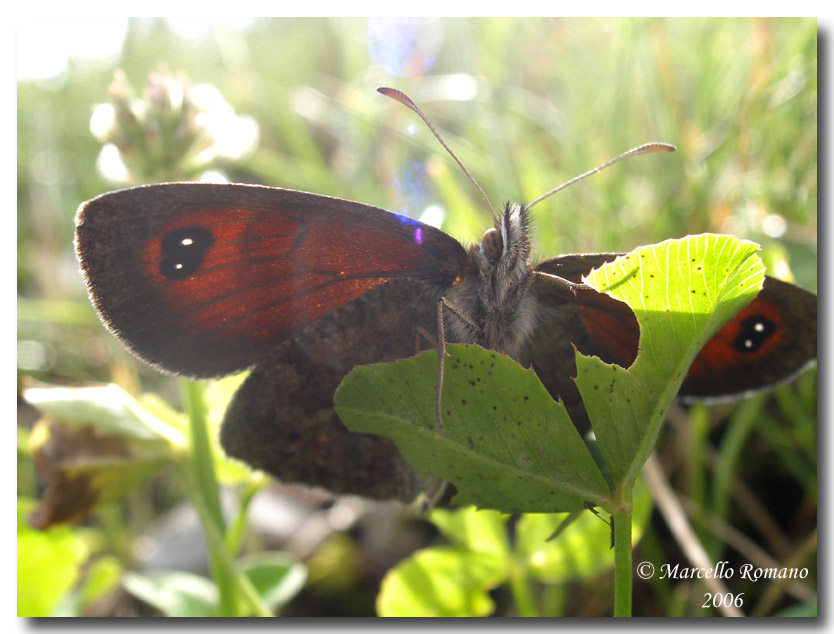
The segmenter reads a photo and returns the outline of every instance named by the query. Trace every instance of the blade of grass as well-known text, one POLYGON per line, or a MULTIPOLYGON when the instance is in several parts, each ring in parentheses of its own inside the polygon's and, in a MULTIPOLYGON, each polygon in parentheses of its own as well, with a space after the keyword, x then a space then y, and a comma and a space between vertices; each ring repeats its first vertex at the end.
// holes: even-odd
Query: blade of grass
POLYGON ((182 387, 186 410, 189 416, 190 434, 190 458, 182 470, 190 497, 200 519, 206 538, 211 572, 218 589, 220 616, 237 616, 239 611, 238 598, 242 599, 245 605, 240 605, 240 609, 265 617, 274 616, 258 595, 248 578, 237 570, 231 553, 226 546, 226 529, 222 514, 211 451, 211 445, 202 384, 183 380, 182 387))

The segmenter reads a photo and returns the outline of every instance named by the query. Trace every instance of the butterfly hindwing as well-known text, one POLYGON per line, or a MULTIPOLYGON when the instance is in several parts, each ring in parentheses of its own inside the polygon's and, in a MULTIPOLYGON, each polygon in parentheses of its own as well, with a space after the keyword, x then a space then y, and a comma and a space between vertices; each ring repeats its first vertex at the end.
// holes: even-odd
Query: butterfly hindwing
POLYGON ((320 486, 337 493, 351 493, 373 498, 410 500, 430 482, 406 464, 390 440, 379 437, 349 432, 333 410, 333 396, 343 377, 356 365, 404 358, 415 354, 418 345, 425 347, 430 344, 417 336, 418 328, 433 329, 440 289, 411 279, 400 279, 392 281, 309 326, 280 346, 267 361, 253 371, 239 389, 225 415, 220 439, 226 452, 285 481, 320 486))

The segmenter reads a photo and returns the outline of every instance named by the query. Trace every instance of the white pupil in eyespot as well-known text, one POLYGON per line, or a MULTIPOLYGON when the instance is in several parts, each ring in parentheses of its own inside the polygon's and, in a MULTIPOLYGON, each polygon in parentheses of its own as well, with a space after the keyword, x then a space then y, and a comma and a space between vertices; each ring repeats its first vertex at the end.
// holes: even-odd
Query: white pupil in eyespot
POLYGON ((182 245, 185 246, 189 246, 193 244, 193 239, 189 238, 184 238, 181 242, 182 245))

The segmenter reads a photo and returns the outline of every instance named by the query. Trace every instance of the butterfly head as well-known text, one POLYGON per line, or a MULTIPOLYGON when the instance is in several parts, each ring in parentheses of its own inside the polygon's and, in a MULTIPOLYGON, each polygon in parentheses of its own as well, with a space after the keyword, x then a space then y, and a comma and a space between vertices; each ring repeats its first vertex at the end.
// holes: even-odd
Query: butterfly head
POLYGON ((458 318, 448 318, 449 340, 477 344, 518 358, 532 331, 535 313, 534 300, 526 291, 532 274, 529 259, 531 244, 528 234, 529 228, 528 214, 522 206, 508 203, 494 226, 483 234, 480 244, 470 249, 470 266, 474 269, 471 274, 465 275, 447 291, 446 298, 472 321, 468 322, 458 318))
POLYGON ((519 262, 523 265, 527 263, 531 249, 531 245, 529 237, 529 216, 525 208, 519 205, 507 203, 503 212, 498 219, 497 226, 487 229, 482 236, 480 244, 480 253, 492 268, 505 271, 513 271, 519 262))

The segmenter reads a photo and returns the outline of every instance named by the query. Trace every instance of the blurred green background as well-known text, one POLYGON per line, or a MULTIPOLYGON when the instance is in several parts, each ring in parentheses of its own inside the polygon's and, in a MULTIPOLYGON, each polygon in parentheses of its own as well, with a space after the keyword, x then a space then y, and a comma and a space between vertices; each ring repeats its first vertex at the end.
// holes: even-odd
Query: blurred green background
MULTIPOLYGON (((176 403, 177 386, 131 358, 99 323, 86 298, 72 247, 73 219, 78 203, 128 183, 117 182, 89 125, 96 105, 107 101, 116 68, 124 71, 126 83, 142 96, 150 72, 185 73, 192 86, 213 85, 249 135, 257 130, 257 144, 212 162, 210 177, 288 187, 351 199, 419 217, 442 219, 444 230, 466 243, 475 242, 491 220, 477 192, 413 113, 376 93, 378 85, 400 88, 419 104, 497 206, 508 200, 524 202, 634 146, 653 140, 675 144, 677 153, 635 157, 558 194, 534 208, 534 255, 542 259, 563 253, 628 250, 639 245, 706 231, 732 234, 761 243, 770 274, 791 278, 815 293, 817 262, 817 27, 815 19, 267 19, 219 21, 144 19, 45 22, 18 32, 18 388, 26 377, 57 383, 113 380, 133 391, 153 390, 176 403)), ((798 430, 784 427, 784 395, 778 405, 762 404, 757 412, 772 412, 774 422, 744 436, 749 449, 732 477, 765 478, 749 485, 778 528, 786 558, 816 530, 816 441, 813 415, 798 430)), ((678 428, 665 439, 665 465, 683 494, 708 507, 715 503, 711 468, 693 476, 690 455, 679 447, 721 449, 734 409, 705 413, 698 432, 678 428)), ((698 584, 637 587, 636 602, 648 614, 697 614, 698 584)), ((18 494, 34 498, 39 490, 23 441, 19 445, 18 494)), ((661 527, 646 543, 664 561, 677 553, 661 527)), ((736 517, 725 503, 720 515, 760 540, 754 520, 736 517)), ((36 415, 21 402, 19 421, 25 431, 36 415)), ((768 615, 797 600, 780 596, 764 610, 768 615)), ((798 390, 815 404, 814 375, 798 390)), ((140 535, 148 518, 140 513, 132 534, 140 535)), ((183 176, 201 178, 197 168, 183 176)))

